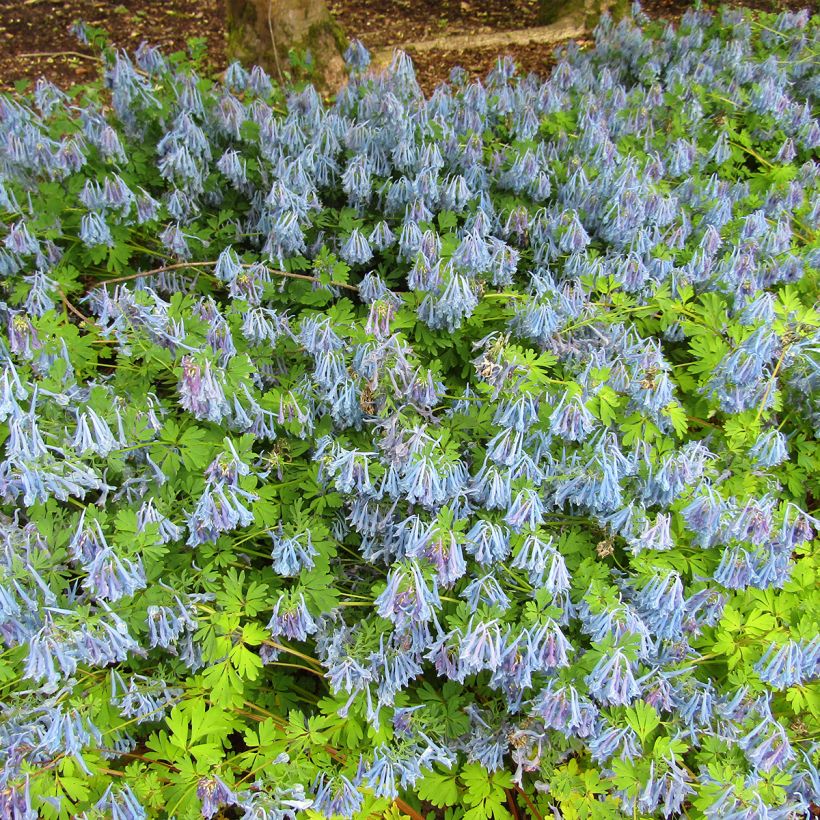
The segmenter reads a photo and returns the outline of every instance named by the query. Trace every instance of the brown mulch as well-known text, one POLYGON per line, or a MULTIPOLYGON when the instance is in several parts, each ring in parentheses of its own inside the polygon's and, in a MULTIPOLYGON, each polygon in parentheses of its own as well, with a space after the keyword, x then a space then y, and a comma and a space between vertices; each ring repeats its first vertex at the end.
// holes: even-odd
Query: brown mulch
POLYGON ((210 59, 217 69, 225 66, 224 18, 221 0, 121 0, 117 2, 92 0, 0 0, 0 87, 8 88, 21 79, 35 80, 42 75, 62 86, 85 82, 97 76, 100 64, 89 58, 90 50, 80 45, 69 29, 74 22, 81 19, 88 24, 106 30, 112 43, 131 52, 144 40, 160 47, 166 54, 185 48, 188 38, 205 38, 210 59))
POLYGON ((362 40, 370 48, 386 47, 396 43, 462 34, 479 34, 538 26, 538 0, 415 0, 329 0, 328 7, 348 32, 362 40))
MULTIPOLYGON (((217 72, 226 66, 223 0, 45 0, 0 0, 0 89, 11 89, 20 81, 32 82, 42 75, 64 87, 94 78, 100 68, 88 49, 81 46, 68 29, 78 19, 106 30, 115 46, 132 50, 143 40, 161 47, 165 54, 184 49, 189 38, 200 38, 207 43, 208 63, 217 72)), ((538 0, 326 0, 332 12, 347 33, 360 39, 371 49, 382 49, 395 44, 450 35, 479 34, 537 26, 538 0)), ((475 76, 482 76, 495 64, 497 50, 478 49, 414 52, 410 49, 421 85, 427 92, 447 77, 452 66, 461 65, 475 76)), ((546 73, 552 63, 553 45, 532 44, 504 49, 513 56, 523 72, 546 73)), ((687 0, 644 0, 644 9, 650 16, 676 19, 692 4, 687 0)), ((747 0, 746 5, 769 11, 802 8, 808 0, 747 0)))
MULTIPOLYGON (((464 68, 473 78, 484 78, 491 69, 495 66, 499 56, 499 49, 474 48, 467 50, 443 51, 433 50, 422 52, 407 50, 413 60, 418 82, 427 94, 438 84, 447 78, 450 70, 456 66, 464 68)), ((509 46, 503 50, 503 54, 512 56, 522 76, 532 72, 544 77, 556 62, 553 56, 556 44, 547 45, 532 43, 524 46, 509 46)))

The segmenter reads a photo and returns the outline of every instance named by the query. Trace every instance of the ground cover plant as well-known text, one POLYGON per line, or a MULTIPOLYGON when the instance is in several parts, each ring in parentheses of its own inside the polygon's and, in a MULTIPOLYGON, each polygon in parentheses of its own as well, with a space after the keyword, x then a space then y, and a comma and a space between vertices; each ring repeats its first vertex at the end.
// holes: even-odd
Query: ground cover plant
POLYGON ((464 817, 807 817, 817 810, 818 697, 817 493, 820 356, 818 310, 818 23, 804 14, 687 13, 677 30, 645 22, 638 9, 627 21, 600 24, 592 50, 565 47, 550 78, 520 77, 504 58, 482 85, 458 73, 426 99, 401 53, 385 74, 369 74, 364 49, 350 45, 350 84, 328 105, 310 87, 282 90, 261 71, 232 66, 220 82, 196 74, 196 60, 143 47, 133 56, 108 50, 93 28, 78 32, 101 46, 105 81, 66 93, 47 83, 0 100, 2 318, 0 584, 0 817, 464 817))

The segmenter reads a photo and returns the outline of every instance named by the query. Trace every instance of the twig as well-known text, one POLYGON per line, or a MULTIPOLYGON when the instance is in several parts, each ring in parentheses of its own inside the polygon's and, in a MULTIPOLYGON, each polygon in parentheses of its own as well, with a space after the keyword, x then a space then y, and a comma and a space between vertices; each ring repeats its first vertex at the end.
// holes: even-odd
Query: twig
POLYGON ((99 62, 103 59, 94 55, 89 55, 74 51, 60 51, 56 52, 33 52, 14 55, 15 57, 24 58, 57 57, 76 57, 99 62))
POLYGON ((773 372, 769 380, 762 400, 757 413, 755 421, 759 421, 765 409, 769 396, 774 385, 788 349, 788 345, 784 345, 784 347, 777 362, 773 372))
POLYGON ((540 814, 524 790, 520 786, 516 784, 515 787, 516 791, 522 796, 528 807, 533 816, 534 820, 544 820, 543 816, 540 814))
POLYGON ((274 34, 272 20, 272 8, 273 0, 268 0, 267 17, 268 26, 278 77, 279 77, 280 85, 285 85, 285 81, 279 59, 277 47, 274 34))
POLYGON ((62 291, 63 290, 58 290, 62 302, 66 309, 85 322, 91 322, 92 320, 84 314, 70 302, 62 291))
POLYGON ((319 660, 293 649, 276 641, 265 639, 263 643, 276 649, 293 655, 315 665, 319 671, 323 668, 319 660))
MULTIPOLYGON (((114 278, 107 279, 94 285, 94 287, 99 287, 104 285, 129 281, 164 272, 186 268, 211 267, 217 264, 216 260, 179 263, 168 265, 145 271, 114 278)), ((318 278, 310 275, 283 271, 264 266, 269 273, 282 277, 322 284, 318 278)), ((328 285, 353 291, 358 292, 359 288, 352 284, 331 280, 328 285)), ((249 268, 254 267, 253 263, 242 263, 240 267, 249 268)))
POLYGON ((724 429, 719 425, 715 424, 694 416, 687 415, 687 420, 693 422, 702 426, 708 427, 719 430, 724 429))
POLYGON ((425 820, 424 816, 410 806, 400 798, 396 798, 393 803, 400 811, 409 816, 414 820, 425 820))
POLYGON ((320 678, 320 679, 325 680, 324 674, 320 671, 318 669, 298 664, 286 663, 287 662, 274 661, 267 664, 273 666, 291 668, 301 670, 309 673, 320 678))
POLYGON ((505 789, 506 796, 510 811, 513 816, 514 820, 520 820, 520 816, 519 814, 514 792, 510 789, 505 789))
POLYGON ((201 262, 192 262, 178 263, 164 266, 146 271, 109 279, 107 279, 95 285, 94 287, 115 283, 119 283, 136 279, 160 273, 189 267, 193 268, 198 267, 206 267, 215 265, 216 263, 212 261, 205 261, 201 262))
POLYGON ((774 168, 774 165, 751 148, 749 148, 741 143, 735 142, 730 142, 731 145, 745 152, 756 159, 770 169, 774 168))

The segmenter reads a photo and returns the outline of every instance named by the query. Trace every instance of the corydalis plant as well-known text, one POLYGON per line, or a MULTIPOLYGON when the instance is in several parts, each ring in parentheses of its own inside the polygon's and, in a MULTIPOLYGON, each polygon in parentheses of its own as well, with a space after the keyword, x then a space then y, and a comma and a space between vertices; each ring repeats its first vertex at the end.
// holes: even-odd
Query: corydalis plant
POLYGON ((447 817, 566 816, 808 817, 817 787, 816 484, 818 467, 817 147, 816 23, 803 14, 691 13, 674 29, 633 18, 599 25, 594 49, 565 47, 550 78, 520 77, 506 58, 480 83, 459 70, 425 99, 405 54, 374 76, 361 43, 350 46, 350 83, 327 107, 312 88, 277 89, 261 70, 232 65, 219 82, 199 77, 188 62, 143 45, 133 56, 103 48, 104 80, 71 96, 47 83, 0 101, 0 266, 5 336, 0 354, 0 421, 3 433, 0 598, 3 697, 0 814, 12 817, 212 817, 223 811, 251 817, 411 815, 447 808, 447 817))

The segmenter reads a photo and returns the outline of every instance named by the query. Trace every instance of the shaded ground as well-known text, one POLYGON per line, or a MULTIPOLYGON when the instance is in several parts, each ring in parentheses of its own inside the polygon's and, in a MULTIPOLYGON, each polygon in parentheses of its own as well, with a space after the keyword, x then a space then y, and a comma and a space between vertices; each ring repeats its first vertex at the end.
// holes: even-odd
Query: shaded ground
POLYGON ((99 67, 69 30, 72 23, 80 18, 90 25, 104 28, 117 46, 132 50, 144 40, 161 47, 166 54, 184 47, 187 38, 200 37, 207 39, 209 55, 217 67, 225 67, 223 11, 220 0, 123 0, 116 2, 96 0, 0 0, 0 87, 8 88, 17 80, 26 78, 32 80, 44 76, 63 86, 89 80, 97 75, 99 67))
POLYGON ((538 0, 417 0, 327 0, 331 11, 346 27, 370 47, 382 47, 396 42, 426 39, 454 34, 487 33, 495 31, 523 28, 540 25, 537 18, 538 0))
MULTIPOLYGON (((226 66, 223 0, 123 0, 114 3, 103 0, 0 0, 0 88, 12 88, 17 81, 45 76, 63 87, 95 77, 99 65, 68 31, 77 18, 107 30, 113 44, 131 50, 144 40, 161 47, 166 53, 185 48, 188 38, 202 38, 207 44, 209 62, 218 71, 226 66)), ((537 0, 327 0, 334 14, 348 34, 359 37, 371 50, 399 43, 450 35, 479 34, 537 26, 537 0)), ((483 75, 494 65, 498 49, 474 49, 411 52, 422 87, 429 91, 437 82, 446 79, 452 66, 461 65, 475 75, 483 75)), ((550 67, 553 46, 532 44, 504 49, 515 58, 522 70, 543 73, 550 67)), ((653 17, 678 18, 691 3, 687 0, 644 0, 644 10, 653 17)), ((746 5, 770 11, 800 8, 808 4, 799 0, 748 0, 746 5)))

